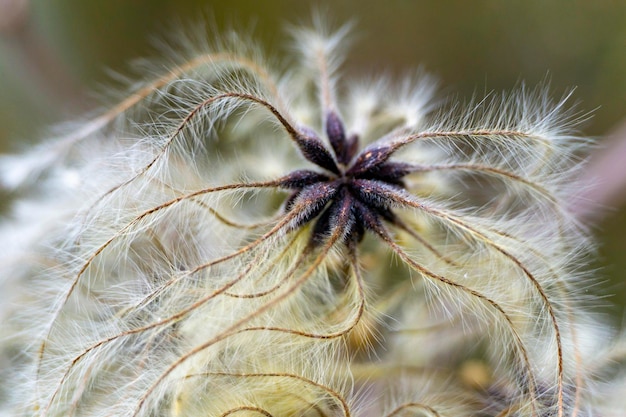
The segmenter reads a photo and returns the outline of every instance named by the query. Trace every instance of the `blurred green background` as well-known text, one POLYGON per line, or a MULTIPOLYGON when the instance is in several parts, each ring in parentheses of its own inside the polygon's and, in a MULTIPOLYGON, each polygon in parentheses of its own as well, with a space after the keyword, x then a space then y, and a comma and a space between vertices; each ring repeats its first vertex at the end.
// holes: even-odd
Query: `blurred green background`
MULTIPOLYGON (((285 55, 285 23, 309 22, 312 10, 320 10, 337 25, 349 20, 355 23, 356 41, 345 66, 345 73, 358 76, 382 73, 402 75, 421 65, 440 80, 444 95, 452 92, 464 98, 492 90, 510 90, 522 80, 532 86, 548 78, 557 97, 569 88, 576 87, 575 100, 581 102, 580 109, 594 110, 594 116, 583 128, 583 134, 600 138, 608 134, 626 119, 626 1, 591 0, 528 1, 366 0, 341 1, 249 0, 208 1, 202 0, 0 0, 0 151, 16 150, 40 139, 49 124, 69 119, 95 108, 97 102, 94 93, 113 83, 109 70, 127 74, 128 62, 137 57, 155 57, 154 39, 166 39, 171 29, 192 25, 203 20, 222 28, 240 28, 253 33, 271 55, 285 55)), ((626 303, 626 209, 617 207, 593 225, 600 242, 599 276, 609 281, 601 285, 603 293, 618 295, 609 302, 626 303)), ((615 307, 612 311, 620 318, 624 310, 615 307)))

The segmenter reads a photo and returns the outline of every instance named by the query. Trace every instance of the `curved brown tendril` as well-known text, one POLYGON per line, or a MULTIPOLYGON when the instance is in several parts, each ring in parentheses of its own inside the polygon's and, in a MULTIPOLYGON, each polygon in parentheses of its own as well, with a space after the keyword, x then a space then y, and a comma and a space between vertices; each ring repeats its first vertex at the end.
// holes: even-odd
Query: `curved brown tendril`
MULTIPOLYGON (((277 186, 282 180, 245 184, 233 184, 200 190, 168 201, 142 213, 119 230, 102 245, 95 250, 78 272, 72 282, 59 306, 54 313, 49 326, 46 332, 46 336, 40 345, 37 362, 36 373, 38 380, 41 371, 41 367, 47 344, 46 340, 50 335, 55 322, 64 307, 73 293, 85 271, 102 252, 118 238, 148 216, 173 205, 200 195, 219 191, 248 188, 260 188, 277 186)), ((240 249, 235 252, 199 266, 192 270, 187 272, 186 276, 190 275, 198 271, 216 264, 226 261, 242 254, 250 250, 280 231, 297 213, 293 212, 286 215, 283 218, 277 225, 268 232, 253 242, 240 249)), ((49 403, 46 409, 50 407, 51 403, 49 403)))
POLYGON ((551 143, 543 138, 526 132, 513 130, 483 129, 475 129, 477 130, 440 131, 415 133, 395 139, 392 138, 396 135, 391 136, 387 135, 369 145, 359 153, 359 157, 370 158, 368 153, 372 151, 377 152, 381 162, 386 160, 393 154, 400 149, 410 144, 419 140, 442 138, 452 138, 467 137, 471 138, 486 137, 516 137, 528 139, 536 139, 547 144, 551 143))
MULTIPOLYGON (((165 379, 169 375, 179 366, 187 360, 197 354, 227 338, 233 335, 250 329, 238 329, 243 325, 276 305, 291 295, 307 282, 310 277, 323 261, 332 247, 341 239, 344 229, 350 220, 349 209, 342 211, 338 219, 337 226, 332 233, 318 255, 300 278, 295 281, 285 292, 261 306, 255 311, 242 318, 227 328, 219 335, 197 346, 175 360, 152 384, 146 391, 139 401, 133 414, 136 417, 143 407, 147 399, 154 391, 165 379)), ((278 329, 282 331, 285 329, 278 329)))
POLYGON ((555 333, 555 339, 557 346, 557 374, 558 396, 558 417, 562 417, 564 404, 563 391, 563 383, 564 373, 562 340, 560 329, 553 306, 542 286, 532 272, 516 257, 501 246, 489 239, 486 235, 459 218, 444 211, 427 206, 411 199, 408 195, 390 190, 384 189, 384 196, 397 204, 418 209, 468 232, 472 235, 476 236, 519 268, 529 280, 539 295, 548 313, 553 328, 555 333))
POLYGON ((459 267, 461 266, 455 261, 444 255, 425 239, 416 232, 399 217, 395 216, 391 224, 397 227, 407 233, 416 240, 429 251, 445 263, 452 266, 459 267))
POLYGON ((79 130, 76 134, 69 136, 66 142, 72 144, 86 137, 109 124, 119 115, 130 109, 152 93, 163 87, 173 80, 177 78, 185 72, 206 64, 214 63, 216 61, 232 61, 253 72, 257 73, 263 81, 267 84, 272 95, 278 100, 280 99, 276 83, 265 69, 250 59, 227 52, 220 52, 213 54, 203 54, 178 66, 166 74, 156 79, 144 86, 121 101, 106 112, 90 121, 84 129, 79 130))
POLYGON ((242 329, 236 333, 251 331, 272 331, 290 334, 303 337, 315 339, 335 339, 346 335, 356 327, 360 321, 365 311, 366 300, 361 276, 356 263, 356 259, 351 259, 351 264, 355 277, 357 294, 359 302, 354 317, 347 324, 344 328, 330 333, 315 333, 279 327, 263 326, 250 327, 242 329))
POLYGON ((544 187, 519 175, 507 170, 479 164, 473 164, 455 164, 433 165, 417 165, 411 168, 413 172, 422 172, 463 170, 464 171, 484 173, 505 178, 522 184, 537 191, 549 201, 556 205, 557 203, 555 196, 544 187))
POLYGON ((267 417, 273 417, 273 415, 264 409, 259 407, 251 406, 240 406, 227 411, 226 412, 221 414, 220 417, 226 417, 239 412, 244 411, 248 411, 257 412, 267 417))
MULTIPOLYGON (((204 202, 200 200, 194 199, 190 201, 206 210, 210 213, 220 222, 225 225, 236 229, 251 230, 257 229, 265 226, 271 223, 272 219, 265 221, 249 224, 238 223, 238 222, 231 220, 222 214, 216 209, 210 206, 204 202)), ((168 186, 168 188, 174 189, 173 188, 168 186)))
MULTIPOLYGON (((232 253, 215 259, 200 265, 191 270, 184 273, 175 278, 168 281, 157 288, 130 309, 135 310, 147 304, 168 288, 180 281, 202 270, 206 269, 234 258, 247 252, 253 249, 260 244, 280 232, 282 228, 286 226, 296 213, 287 215, 269 231, 252 242, 232 253)), ((261 255, 254 256, 256 260, 260 259, 261 255)))
MULTIPOLYGON (((569 298, 564 297, 563 303, 566 315, 570 324, 569 329, 571 336, 576 366, 575 386, 576 390, 574 400, 572 417, 576 417, 579 410, 578 406, 580 401, 581 393, 583 386, 582 367, 583 369, 582 359, 579 346, 577 340, 577 332, 574 317, 574 310, 569 298)), ((550 275, 555 279, 559 291, 564 295, 568 295, 568 290, 565 283, 559 276, 545 256, 526 243, 503 231, 497 230, 489 230, 497 235, 514 241, 522 245, 538 259, 540 259, 548 270, 550 275)))
POLYGON ((433 408, 427 405, 421 403, 415 402, 411 402, 400 405, 385 417, 394 417, 398 415, 403 411, 411 408, 415 408, 420 410, 425 411, 432 415, 436 417, 442 416, 433 408))
POLYGON ((421 209, 432 214, 449 221, 477 236, 481 238, 490 246, 518 267, 530 281, 542 300, 550 318, 551 323, 555 333, 555 338, 557 346, 557 363, 558 407, 558 416, 562 417, 564 404, 563 391, 563 381, 564 373, 562 341, 560 327, 557 321, 554 308, 543 288, 537 279, 523 263, 516 257, 496 243, 491 240, 487 236, 460 219, 440 211, 420 205, 421 209))
MULTIPOLYGON (((300 214, 297 206, 293 206, 295 207, 288 213, 269 231, 254 241, 247 245, 232 253, 203 264, 197 266, 183 275, 167 282, 144 299, 147 303, 161 292, 181 279, 200 271, 220 263, 230 260, 251 250, 259 244, 285 229, 289 229, 289 223, 300 214)), ((306 209, 302 203, 301 208, 306 209)), ((277 180, 280 182, 283 180, 277 180)))
POLYGON ((230 93, 224 93, 213 96, 206 99, 194 107, 181 121, 152 160, 142 167, 141 170, 130 178, 111 188, 98 197, 86 211, 87 213, 107 196, 131 183, 151 169, 151 168, 165 153, 169 147, 184 128, 202 109, 218 101, 235 98, 253 102, 267 108, 277 119, 287 132, 292 140, 296 141, 298 134, 296 130, 278 110, 270 103, 258 97, 249 94, 232 92, 230 93))
POLYGON ((148 96, 153 92, 164 86, 184 73, 205 64, 212 64, 216 61, 230 61, 239 64, 244 68, 247 68, 253 72, 257 73, 260 77, 268 86, 270 91, 274 97, 279 98, 278 89, 276 83, 265 69, 250 59, 227 52, 220 52, 212 54, 203 54, 178 66, 165 75, 158 78, 131 95, 100 117, 109 121, 113 120, 116 116, 126 111, 148 96))
MULTIPOLYGON (((146 331, 160 326, 164 326, 168 324, 179 320, 192 311, 196 309, 217 296, 224 294, 227 290, 243 280, 249 273, 257 263, 253 261, 248 263, 247 268, 242 271, 236 278, 225 284, 220 288, 198 300, 186 308, 162 320, 137 328, 120 333, 101 340, 84 349, 80 354, 73 358, 68 368, 59 382, 55 391, 49 401, 47 406, 44 411, 46 413, 58 394, 62 386, 69 376, 70 373, 76 364, 90 352, 117 339, 146 331)), ((183 275, 188 276, 193 273, 189 272, 183 275)), ((143 301, 139 306, 144 305, 143 301)))
POLYGON ((485 165, 477 164, 446 164, 444 165, 417 165, 407 168, 415 172, 426 172, 450 170, 461 170, 468 171, 472 173, 485 173, 489 175, 497 176, 517 182, 537 192, 550 203, 553 209, 558 213, 559 229, 562 231, 564 227, 564 212, 555 195, 543 186, 505 169, 496 168, 485 165))
MULTIPOLYGON (((251 230, 257 229, 261 227, 266 226, 269 222, 263 222, 250 224, 246 224, 238 223, 227 218, 215 209, 211 207, 206 206, 205 208, 212 214, 213 214, 216 219, 225 225, 234 228, 238 229, 251 230)), ((205 205, 202 201, 197 203, 205 205)))
POLYGON ((422 265, 413 260, 402 248, 397 245, 381 224, 374 232, 404 261, 413 269, 421 275, 429 278, 466 293, 482 301, 493 308, 504 318, 515 341, 516 347, 522 356, 523 367, 526 371, 529 385, 528 390, 532 399, 533 409, 533 415, 536 415, 535 407, 536 398, 535 398, 537 386, 526 347, 515 327, 511 318, 506 312, 500 304, 480 292, 465 286, 459 283, 437 274, 429 270, 422 265))
MULTIPOLYGON (((367 301, 365 295, 365 288, 361 271, 356 254, 356 245, 350 245, 348 248, 350 252, 349 255, 350 268, 354 277, 354 283, 356 283, 356 292, 359 302, 358 306, 356 308, 356 314, 354 319, 341 331, 335 332, 335 337, 338 337, 346 335, 352 331, 360 322, 364 315, 367 301)), ((325 314, 325 318, 332 317, 340 312, 339 308, 344 304, 338 302, 336 306, 325 314)))
POLYGON ((467 137, 471 138, 484 137, 502 137, 534 139, 545 144, 550 144, 551 142, 541 136, 518 130, 496 129, 468 129, 466 130, 460 130, 425 132, 411 134, 398 143, 396 149, 398 149, 417 140, 433 138, 458 137, 467 137))
MULTIPOLYGON (((225 225, 233 228, 247 230, 253 230, 265 226, 278 219, 274 218, 265 221, 249 224, 238 223, 238 222, 231 220, 222 214, 216 209, 210 206, 206 202, 193 198, 189 201, 206 210, 220 222, 225 225)), ((165 187, 173 193, 173 195, 185 195, 172 186, 162 181, 152 178, 151 181, 158 181, 159 186, 165 187)))
POLYGON ((311 385, 324 391, 331 397, 335 399, 341 406, 344 417, 350 417, 351 415, 347 401, 336 391, 327 386, 300 375, 288 373, 246 373, 224 372, 208 372, 204 373, 192 374, 184 376, 185 379, 198 377, 215 376, 220 376, 242 378, 283 378, 294 379, 305 383, 311 385))
MULTIPOLYGON (((270 294, 280 288, 293 273, 293 270, 292 272, 285 274, 285 278, 280 280, 278 283, 267 289, 253 293, 241 294, 230 292, 225 292, 224 295, 235 298, 259 298, 270 294)), ((295 233, 294 237, 290 240, 276 257, 276 259, 280 259, 290 251, 295 243, 305 231, 302 229, 298 229, 295 233)), ((297 267, 304 259, 304 257, 308 255, 308 251, 305 250, 296 258, 293 265, 290 269, 297 267)), ((264 276, 275 266, 274 261, 268 261, 264 271, 259 275, 264 276)), ((258 262, 256 258, 253 262, 258 262)))
MULTIPOLYGON (((202 299, 197 301, 187 308, 163 320, 138 328, 123 332, 99 341, 85 349, 78 355, 73 360, 58 384, 56 389, 46 407, 45 412, 49 409, 62 386, 64 382, 68 377, 71 370, 85 355, 97 348, 113 341, 119 338, 142 332, 158 326, 162 326, 179 319, 191 311, 219 295, 224 294, 225 296, 227 290, 239 282, 251 271, 253 267, 258 265, 257 262, 252 261, 244 271, 242 271, 238 277, 202 299)), ((236 257, 252 249, 268 239, 280 231, 296 214, 294 213, 285 216, 281 222, 277 224, 274 228, 253 242, 233 253, 222 257, 201 265, 168 282, 154 291, 142 300, 135 306, 135 310, 148 303, 167 288, 182 279, 188 277, 201 270, 236 257)), ((255 259, 260 258, 260 253, 255 259)))
MULTIPOLYGON (((533 255, 542 260, 552 275, 558 283, 560 290, 563 294, 567 293, 563 282, 542 254, 535 249, 529 246, 524 242, 505 232, 498 230, 490 229, 490 231, 502 237, 513 240, 518 243, 523 244, 533 255)), ((575 326, 571 326, 570 330, 572 335, 574 354, 577 365, 576 380, 576 386, 579 388, 576 390, 575 399, 574 410, 577 411, 577 405, 580 399, 580 390, 583 384, 581 373, 581 359, 578 345, 576 342, 576 330, 575 326)), ((544 188, 539 186, 529 181, 519 177, 519 181, 531 186, 539 191, 551 202, 556 206, 557 202, 553 195, 544 188)), ((472 169, 476 166, 470 165, 458 164, 453 165, 439 166, 423 166, 424 170, 428 170, 432 168, 437 169, 456 169, 461 165, 461 169, 472 169)), ((568 302, 564 302, 570 322, 574 324, 572 307, 568 302)), ((503 174, 512 179, 514 174, 498 170, 497 174, 503 174)), ((413 236, 417 234, 411 229, 402 229, 408 232, 413 236)), ((489 167, 484 167, 486 171, 494 171, 489 167)), ((422 329, 407 330, 407 332, 416 331, 421 331, 422 329)))

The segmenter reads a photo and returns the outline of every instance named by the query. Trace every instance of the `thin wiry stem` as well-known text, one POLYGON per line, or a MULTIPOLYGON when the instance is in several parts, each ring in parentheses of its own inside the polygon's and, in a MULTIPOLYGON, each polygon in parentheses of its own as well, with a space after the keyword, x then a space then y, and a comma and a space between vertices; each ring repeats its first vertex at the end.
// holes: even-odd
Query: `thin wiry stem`
MULTIPOLYGON (((358 259, 356 245, 352 244, 348 246, 349 266, 353 276, 348 280, 348 284, 355 285, 356 287, 356 297, 358 300, 358 304, 356 308, 356 313, 354 317, 343 330, 339 332, 334 332, 339 336, 348 335, 361 321, 366 310, 367 304, 367 300, 365 294, 365 286, 358 259)), ((339 302, 336 307, 325 316, 329 317, 334 314, 338 314, 338 307, 343 304, 339 302)))
POLYGON ((272 331, 291 334, 312 339, 335 339, 346 335, 352 331, 359 323, 364 313, 366 302, 361 275, 356 264, 356 259, 352 259, 351 263, 354 269, 357 297, 359 301, 353 318, 349 321, 341 329, 328 333, 315 333, 298 330, 279 327, 263 326, 251 327, 243 329, 242 331, 272 331))
POLYGON ((473 173, 480 173, 498 177, 504 180, 509 180, 527 187, 537 192, 548 201, 557 214, 559 225, 559 229, 563 230, 565 226, 565 218, 566 214, 560 202, 554 194, 546 188, 540 184, 508 170, 481 164, 463 163, 455 164, 433 165, 419 165, 409 168, 415 172, 454 171, 458 170, 473 173))
POLYGON ((458 164, 430 165, 417 165, 410 169, 415 172, 452 171, 466 171, 476 173, 482 173, 500 177, 504 179, 520 183, 540 193, 545 198, 559 208, 558 203, 554 195, 544 187, 537 183, 527 179, 508 170, 480 164, 458 164))
MULTIPOLYGON (((570 292, 566 286, 566 284, 561 278, 548 259, 542 254, 538 250, 510 234, 500 230, 490 228, 489 231, 499 236, 513 241, 517 244, 521 245, 538 260, 542 262, 548 270, 549 274, 555 281, 558 289, 563 296, 563 300, 560 302, 564 305, 565 313, 568 318, 568 328, 571 333, 571 337, 574 351, 573 355, 576 366, 576 373, 575 377, 576 383, 576 391, 574 395, 573 415, 572 417, 576 416, 579 410, 579 404, 581 395, 581 391, 583 387, 582 368, 582 362, 581 353, 577 341, 577 334, 574 316, 574 308, 571 304, 569 294, 570 292)), ((488 242, 491 245, 496 244, 489 239, 488 242)), ((485 236, 479 233, 479 235, 482 239, 485 236)), ((559 216, 561 222, 564 219, 559 216)))
POLYGON ((222 223, 227 226, 238 229, 247 230, 252 230, 260 228, 268 225, 272 220, 268 221, 250 224, 242 224, 229 219, 213 208, 208 206, 202 202, 197 201, 193 201, 203 206, 212 214, 222 223))
POLYGON ((415 201, 399 193, 390 191, 385 193, 388 198, 396 203, 418 209, 456 227, 466 231, 470 234, 476 237, 477 241, 482 242, 491 247, 507 259, 524 273, 539 295, 546 309, 554 331, 554 335, 557 346, 557 367, 558 405, 559 409, 558 416, 562 417, 564 404, 563 391, 563 376, 564 372, 562 338, 560 329, 553 306, 543 287, 531 271, 516 257, 507 250, 464 220, 451 214, 415 201))
POLYGON ((144 298, 144 299, 137 307, 148 302, 158 296, 161 292, 174 285, 179 281, 188 277, 196 273, 216 265, 227 261, 233 259, 250 251, 262 243, 289 227, 289 223, 299 215, 299 209, 304 211, 307 207, 300 205, 282 217, 273 228, 252 242, 232 253, 204 263, 197 266, 178 277, 169 281, 161 286, 144 298))
POLYGON ((232 62, 257 74, 263 82, 267 85, 270 92, 277 100, 281 100, 276 82, 266 70, 265 68, 252 60, 229 52, 219 52, 201 55, 181 64, 166 74, 154 80, 131 94, 126 98, 115 105, 111 109, 87 123, 85 128, 81 129, 58 144, 58 148, 65 149, 112 123, 117 117, 126 112, 146 98, 182 75, 186 72, 193 70, 203 65, 216 63, 218 61, 232 62))
POLYGON ((296 128, 279 112, 277 108, 270 103, 260 98, 250 94, 233 92, 228 92, 209 97, 194 107, 181 121, 176 128, 170 135, 156 155, 136 173, 130 178, 121 183, 116 185, 105 192, 96 200, 86 212, 90 212, 99 202, 116 191, 132 183, 150 170, 155 165, 157 161, 163 157, 176 138, 191 121, 201 110, 219 101, 230 99, 240 99, 244 101, 249 101, 260 105, 266 108, 273 114, 288 133, 290 138, 295 142, 298 135, 296 128))
POLYGON ((508 251, 487 237, 487 236, 459 218, 452 216, 441 211, 420 205, 420 209, 435 215, 439 218, 449 221, 478 237, 480 241, 484 242, 502 255, 520 269, 529 280, 539 295, 548 313, 555 334, 554 335, 557 346, 557 367, 558 405, 559 409, 558 416, 562 417, 564 404, 563 393, 563 373, 564 373, 562 340, 561 333, 554 308, 543 287, 531 271, 516 257, 508 251))
MULTIPOLYGON (((196 273, 222 263, 226 262, 252 250, 278 233, 289 221, 292 216, 286 216, 283 220, 275 225, 272 229, 261 236, 254 241, 234 252, 229 254, 204 263, 166 282, 147 295, 135 305, 127 310, 134 311, 140 309, 144 304, 145 306, 161 294, 168 288, 172 287, 183 279, 187 279, 196 273)), ((253 259, 251 264, 246 268, 244 276, 250 271, 252 266, 258 266, 258 261, 263 258, 266 254, 262 253, 258 253, 253 259)), ((271 251, 268 247, 267 252, 271 251)), ((229 295, 227 292, 225 295, 229 295)))
POLYGON ((342 409, 344 417, 350 417, 351 415, 348 404, 345 398, 336 391, 329 387, 313 380, 300 375, 288 373, 246 373, 224 372, 205 372, 207 373, 192 374, 185 376, 186 379, 191 378, 209 376, 221 376, 243 378, 284 378, 296 380, 320 389, 336 400, 340 405, 342 409))
MULTIPOLYGON (((199 190, 186 195, 175 198, 143 212, 119 230, 103 244, 94 251, 80 269, 72 281, 59 306, 53 314, 45 336, 39 348, 36 376, 40 377, 41 365, 45 352, 48 340, 54 324, 76 288, 81 278, 85 272, 98 256, 117 239, 121 237, 145 218, 173 205, 205 194, 228 190, 232 190, 250 188, 260 188, 273 187, 277 186, 281 181, 274 181, 244 184, 233 184, 199 190)), ((269 236, 259 238, 264 240, 284 227, 295 214, 288 214, 271 232, 269 236)), ((218 261, 222 262, 247 251, 261 242, 251 244, 228 256, 223 257, 218 261)), ((206 264, 197 268, 192 273, 196 271, 208 266, 206 264)))
MULTIPOLYGON (((212 299, 221 294, 227 295, 227 290, 243 280, 251 271, 255 267, 260 265, 258 262, 263 255, 257 254, 256 259, 252 260, 244 270, 233 280, 184 309, 169 317, 147 325, 142 327, 123 332, 99 341, 85 349, 78 355, 72 359, 69 367, 57 385, 57 387, 46 407, 44 413, 48 411, 74 366, 83 358, 92 351, 119 338, 125 337, 143 332, 160 326, 164 326, 179 320, 190 312, 198 308, 212 299)), ((166 288, 172 285, 181 279, 186 278, 202 270, 226 261, 242 254, 252 249, 268 239, 275 234, 287 224, 293 215, 288 215, 271 230, 250 244, 233 253, 203 264, 193 269, 170 281, 146 297, 133 308, 129 310, 135 311, 143 305, 148 303, 166 288)), ((305 254, 302 254, 298 263, 303 261, 305 254)))
POLYGON ((550 275, 556 283, 558 291, 562 294, 563 298, 561 302, 564 306, 565 313, 569 324, 568 329, 571 335, 573 350, 574 361, 576 365, 575 378, 575 385, 574 402, 572 408, 572 417, 576 417, 580 409, 581 393, 584 387, 583 378, 583 366, 582 357, 578 341, 576 322, 574 311, 574 307, 571 302, 570 292, 565 283, 560 277, 548 259, 536 249, 510 235, 501 231, 491 230, 498 235, 514 241, 521 245, 535 257, 542 262, 547 269, 550 275))
MULTIPOLYGON (((474 139, 481 138, 485 139, 502 138, 512 139, 516 138, 531 139, 547 145, 551 144, 547 139, 524 131, 499 129, 475 129, 477 130, 467 129, 469 130, 431 131, 412 134, 406 136, 399 139, 394 140, 391 144, 387 144, 390 154, 395 152, 403 147, 419 140, 441 138, 441 139, 452 138, 459 138, 474 139)), ((373 143, 369 146, 384 145, 388 138, 373 143)))
MULTIPOLYGON (((291 272, 285 274, 285 278, 280 280, 270 288, 253 293, 248 293, 244 294, 231 292, 225 292, 224 295, 235 298, 258 298, 266 296, 278 290, 288 279, 295 271, 296 268, 304 262, 305 257, 309 255, 309 251, 307 248, 305 251, 301 252, 297 258, 293 261, 293 265, 289 269, 291 272)), ((273 259, 268 260, 267 264, 260 276, 263 277, 267 275, 271 269, 275 267, 276 259, 280 259, 287 255, 289 251, 293 250, 292 247, 301 237, 303 233, 303 229, 299 229, 294 235, 279 254, 273 259)), ((262 260, 260 257, 256 257, 251 263, 256 263, 262 260)))
MULTIPOLYGON (((86 355, 95 350, 118 339, 147 331, 152 329, 170 324, 180 320, 185 316, 216 297, 226 292, 227 290, 243 280, 251 271, 254 267, 260 265, 256 262, 250 262, 246 268, 235 278, 218 289, 193 303, 189 306, 168 317, 141 327, 119 333, 101 340, 84 349, 82 352, 73 358, 68 368, 57 385, 57 387, 44 410, 44 414, 46 414, 69 376, 71 371, 86 355)), ((185 276, 190 276, 193 272, 188 272, 185 276)), ((77 403, 74 403, 73 409, 77 408, 77 403)), ((88 371, 84 379, 86 380, 89 373, 88 371)), ((140 303, 135 310, 144 303, 140 303)), ((79 402, 79 396, 75 395, 75 396, 79 402)), ((78 394, 82 390, 77 390, 78 394)))
MULTIPOLYGON (((328 253, 331 249, 341 237, 343 230, 348 224, 350 220, 348 213, 349 208, 344 208, 338 220, 338 226, 330 236, 318 255, 312 262, 300 278, 287 288, 285 292, 260 307, 255 311, 242 318, 227 328, 219 335, 190 350, 175 361, 159 376, 145 392, 140 399, 132 416, 137 416, 143 408, 145 403, 159 385, 176 369, 187 360, 214 345, 229 337, 248 329, 240 329, 241 326, 257 317, 263 313, 276 305, 291 295, 306 283, 326 257, 328 253)), ((345 332, 336 336, 336 337, 342 336, 345 332)), ((279 331, 284 331, 284 329, 275 329, 279 331)))
MULTIPOLYGON (((257 331, 261 330, 274 331, 293 334, 309 338, 324 339, 331 339, 340 337, 349 333, 360 322, 365 310, 366 300, 363 281, 357 261, 356 248, 351 245, 349 250, 350 254, 349 259, 356 286, 356 295, 358 300, 358 304, 354 318, 342 329, 331 333, 322 334, 306 332, 298 330, 288 329, 276 327, 262 326, 247 328, 243 331, 257 331)), ((311 247, 309 246, 296 258, 293 264, 281 280, 270 289, 260 292, 252 294, 238 294, 224 293, 229 296, 240 298, 256 298, 268 295, 274 292, 285 284, 293 275, 298 267, 300 267, 311 252, 311 247)), ((290 245, 288 243, 281 255, 288 250, 290 245)), ((343 303, 339 303, 336 307, 340 307, 343 303)), ((266 270, 262 275, 267 274, 266 270)), ((274 262, 270 261, 271 266, 274 262)))
MULTIPOLYGON (((204 202, 195 198, 190 201, 205 209, 215 217, 219 221, 223 224, 230 227, 237 229, 248 230, 253 230, 262 227, 266 226, 277 219, 270 219, 266 221, 256 223, 248 224, 242 224, 228 218, 216 209, 210 206, 204 202)), ((174 187, 159 180, 159 184, 165 187, 174 193, 179 193, 179 191, 174 187)), ((152 180, 155 181, 154 177, 152 180)))
POLYGON ((245 411, 249 411, 256 412, 263 415, 263 416, 270 417, 274 417, 273 415, 263 408, 251 406, 240 406, 235 408, 234 408, 225 412, 220 415, 220 417, 226 417, 239 412, 245 411))
POLYGON ((441 415, 433 408, 427 405, 421 403, 415 402, 409 402, 411 403, 406 403, 399 406, 390 413, 385 416, 388 417, 394 417, 400 414, 402 411, 413 408, 418 410, 425 411, 431 415, 437 417, 441 417, 441 415))
MULTIPOLYGON (((527 373, 528 383, 528 390, 532 399, 533 415, 536 415, 535 405, 536 401, 535 394, 537 386, 527 350, 523 341, 516 329, 511 318, 501 305, 487 296, 475 290, 433 272, 416 262, 400 247, 394 241, 381 224, 380 226, 373 231, 404 261, 414 270, 424 277, 440 282, 445 285, 459 290, 480 300, 495 309, 504 319, 516 343, 516 347, 519 351, 522 357, 523 367, 527 373)), ((527 387, 523 387, 525 391, 527 387)))
POLYGON ((442 261, 447 264, 458 268, 460 265, 449 257, 445 255, 438 250, 423 237, 418 234, 418 233, 399 217, 395 216, 391 223, 394 226, 407 233, 416 240, 436 257, 442 261))

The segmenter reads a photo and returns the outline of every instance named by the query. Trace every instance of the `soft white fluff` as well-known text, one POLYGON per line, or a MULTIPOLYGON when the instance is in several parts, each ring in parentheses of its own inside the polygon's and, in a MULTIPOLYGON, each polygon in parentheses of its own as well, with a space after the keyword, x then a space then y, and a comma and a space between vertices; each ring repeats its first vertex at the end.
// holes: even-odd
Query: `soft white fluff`
POLYGON ((142 80, 94 120, 65 127, 65 133, 27 154, 0 158, 0 181, 21 194, 4 220, 1 231, 1 408, 5 415, 70 416, 334 416, 593 415, 597 406, 604 415, 616 415, 622 401, 617 385, 596 379, 605 363, 589 361, 596 353, 588 339, 610 340, 604 323, 585 312, 579 288, 592 285, 583 265, 591 243, 566 209, 577 185, 572 181, 587 141, 576 136, 577 114, 567 107, 568 96, 553 101, 546 86, 497 95, 465 104, 435 100, 435 82, 420 71, 397 82, 383 77, 344 82, 339 74, 348 26, 331 32, 320 21, 312 28, 294 28, 297 61, 284 66, 264 57, 252 41, 231 33, 206 39, 181 39, 169 46, 168 71, 160 64, 141 64, 142 80), (297 199, 289 214, 281 207, 287 196, 271 182, 294 170, 312 167, 299 154, 285 127, 314 129, 323 138, 323 115, 332 110, 342 114, 349 132, 359 134, 363 147, 395 142, 399 148, 393 159, 422 166, 407 178, 406 190, 393 208, 406 227, 387 226, 387 238, 368 233, 353 258, 336 233, 314 250, 308 250, 309 226, 292 229, 310 208, 297 199))

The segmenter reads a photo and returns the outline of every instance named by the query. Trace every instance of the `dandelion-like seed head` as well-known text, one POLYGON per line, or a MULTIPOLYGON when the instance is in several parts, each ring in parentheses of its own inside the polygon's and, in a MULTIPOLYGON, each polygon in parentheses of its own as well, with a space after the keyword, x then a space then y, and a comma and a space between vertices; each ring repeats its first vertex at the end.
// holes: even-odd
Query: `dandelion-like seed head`
POLYGON ((2 158, 2 181, 23 192, 3 230, 2 291, 12 300, 3 307, 5 366, 1 400, 11 415, 64 416, 388 416, 588 416, 611 391, 595 379, 610 362, 590 359, 599 339, 604 345, 610 333, 590 330, 605 325, 585 311, 580 290, 587 278, 581 267, 590 246, 587 235, 567 211, 586 142, 574 134, 579 117, 560 100, 551 100, 545 86, 486 97, 463 105, 451 100, 433 105, 434 82, 421 72, 397 84, 387 79, 351 82, 338 76, 348 27, 329 32, 319 21, 314 29, 295 29, 297 63, 285 68, 264 57, 252 43, 232 33, 196 50, 188 40, 170 48, 178 54, 169 72, 143 67, 144 79, 98 117, 76 125, 27 155, 2 158))

